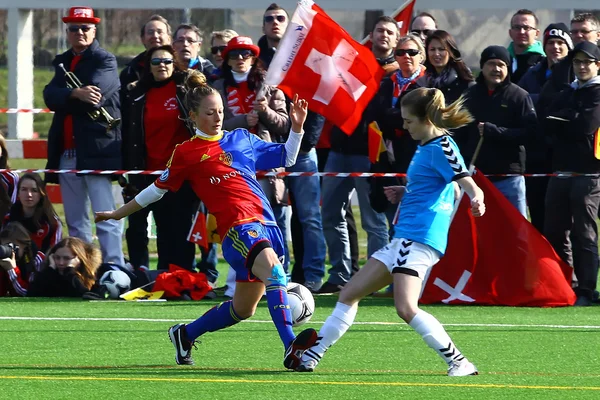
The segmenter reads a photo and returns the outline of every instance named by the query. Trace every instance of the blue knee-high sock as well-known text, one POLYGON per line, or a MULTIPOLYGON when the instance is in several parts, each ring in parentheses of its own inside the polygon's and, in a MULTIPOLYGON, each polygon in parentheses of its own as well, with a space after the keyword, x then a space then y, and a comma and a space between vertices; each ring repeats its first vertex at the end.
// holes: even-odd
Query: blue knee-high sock
POLYGON ((212 308, 196 320, 186 325, 186 332, 189 340, 193 341, 198 337, 208 332, 213 332, 236 324, 243 319, 236 314, 233 308, 232 301, 224 302, 212 308))
POLYGON ((285 348, 287 348, 295 336, 292 329, 292 316, 288 301, 287 291, 286 287, 278 283, 267 285, 266 290, 267 302, 270 314, 285 348))

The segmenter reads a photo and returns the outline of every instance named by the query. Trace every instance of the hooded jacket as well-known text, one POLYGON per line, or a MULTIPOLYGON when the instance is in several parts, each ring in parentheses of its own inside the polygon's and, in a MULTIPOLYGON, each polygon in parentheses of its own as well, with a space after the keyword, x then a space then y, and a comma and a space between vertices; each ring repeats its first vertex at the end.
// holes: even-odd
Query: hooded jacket
POLYGON ((600 173, 600 161, 595 156, 594 152, 595 148, 594 141, 600 127, 600 76, 593 78, 581 86, 578 81, 573 82, 570 87, 562 91, 556 100, 550 105, 547 116, 544 121, 545 131, 551 137, 554 150, 552 161, 553 171, 558 172, 600 173))

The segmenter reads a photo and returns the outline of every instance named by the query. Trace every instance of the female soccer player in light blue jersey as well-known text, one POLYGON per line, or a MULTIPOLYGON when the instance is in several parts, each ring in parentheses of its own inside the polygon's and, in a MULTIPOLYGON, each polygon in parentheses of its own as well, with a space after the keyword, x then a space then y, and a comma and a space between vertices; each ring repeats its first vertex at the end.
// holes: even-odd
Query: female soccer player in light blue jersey
POLYGON ((472 116, 462 106, 462 98, 446 107, 443 93, 437 89, 420 88, 406 95, 401 102, 401 111, 405 127, 413 139, 420 142, 407 172, 408 181, 407 186, 386 187, 386 197, 395 204, 401 201, 394 224, 394 238, 390 244, 378 251, 342 290, 335 308, 319 332, 316 344, 306 350, 296 371, 303 372, 312 372, 328 348, 343 336, 355 319, 358 304, 361 299, 393 282, 395 307, 399 316, 423 337, 424 341, 448 364, 448 376, 477 375, 477 369, 456 347, 439 321, 433 316, 418 308, 418 301, 425 275, 445 252, 455 199, 454 181, 471 197, 471 211, 475 217, 485 213, 483 193, 472 179, 453 139, 447 134, 447 130, 461 127, 473 121, 472 116))

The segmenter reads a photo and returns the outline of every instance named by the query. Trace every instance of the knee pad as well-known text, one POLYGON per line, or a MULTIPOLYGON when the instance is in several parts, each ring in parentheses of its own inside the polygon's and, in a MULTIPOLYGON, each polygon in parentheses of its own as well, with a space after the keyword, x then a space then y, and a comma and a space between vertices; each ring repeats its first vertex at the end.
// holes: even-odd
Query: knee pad
POLYGON ((272 276, 267 279, 273 284, 277 284, 282 286, 287 287, 287 276, 283 268, 282 264, 277 264, 272 267, 271 275, 272 276))

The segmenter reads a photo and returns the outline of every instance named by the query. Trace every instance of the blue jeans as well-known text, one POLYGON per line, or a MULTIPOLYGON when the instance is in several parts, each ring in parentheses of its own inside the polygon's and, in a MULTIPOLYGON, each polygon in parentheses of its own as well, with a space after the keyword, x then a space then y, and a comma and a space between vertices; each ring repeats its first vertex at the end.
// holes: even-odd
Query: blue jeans
MULTIPOLYGON (((388 232, 385 213, 376 213, 370 205, 369 194, 370 186, 366 178, 356 178, 324 177, 322 187, 322 207, 323 229, 328 248, 331 265, 329 283, 343 285, 350 279, 351 273, 350 247, 347 226, 345 218, 346 206, 350 200, 353 189, 357 191, 361 216, 362 227, 367 233, 367 247, 368 257, 389 243, 388 232)), ((371 165, 368 156, 354 155, 345 155, 331 150, 325 168, 325 172, 369 172, 371 165)))
MULTIPOLYGON (((316 176, 309 177, 288 177, 288 187, 293 196, 295 206, 302 229, 303 251, 302 263, 304 274, 304 280, 308 282, 321 282, 325 274, 326 243, 323 232, 320 203, 321 197, 320 178, 316 176)), ((318 172, 316 152, 313 148, 310 152, 299 154, 295 165, 286 169, 289 172, 318 172)))
POLYGON ((516 177, 510 177, 497 181, 492 182, 498 190, 510 201, 525 218, 527 218, 527 204, 526 195, 525 178, 521 175, 516 177))

